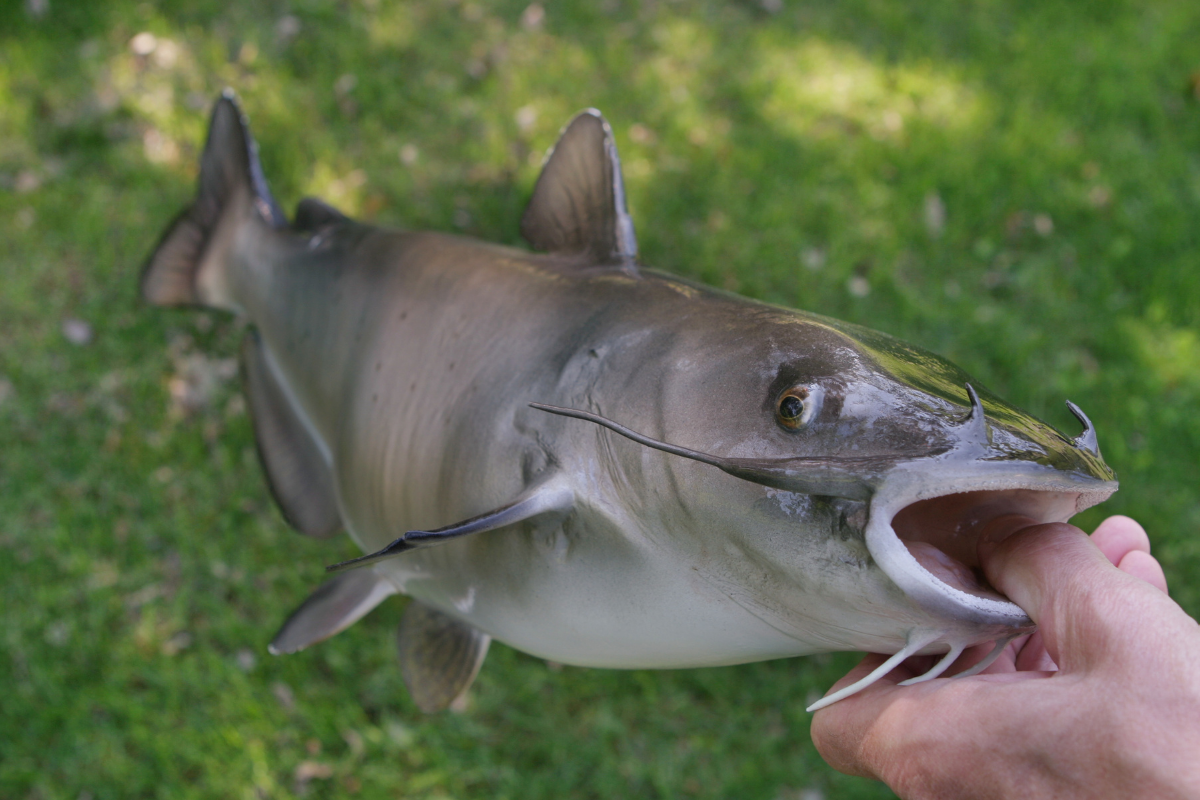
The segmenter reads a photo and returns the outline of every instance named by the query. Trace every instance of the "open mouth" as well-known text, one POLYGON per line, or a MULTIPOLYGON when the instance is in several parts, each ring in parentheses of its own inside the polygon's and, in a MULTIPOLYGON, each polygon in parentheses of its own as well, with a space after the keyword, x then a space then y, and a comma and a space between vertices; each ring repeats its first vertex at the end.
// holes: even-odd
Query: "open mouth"
POLYGON ((944 650, 945 654, 928 672, 905 681, 901 685, 933 680, 950 667, 968 646, 993 641, 991 653, 958 675, 962 677, 979 673, 1001 654, 1007 641, 1032 629, 1032 622, 1025 612, 998 592, 983 577, 976 551, 979 537, 988 524, 1003 515, 1018 514, 1040 522, 1064 522, 1077 513, 1108 498, 1117 488, 1116 482, 1062 472, 976 463, 962 466, 951 476, 942 471, 898 470, 880 488, 872 502, 866 534, 867 547, 878 565, 930 618, 908 632, 906 645, 864 678, 821 699, 807 708, 812 712, 865 689, 910 655, 944 650))
POLYGON ((965 634, 973 628, 980 641, 1005 629, 1026 628, 1032 624, 1025 612, 992 587, 983 575, 977 555, 978 539, 989 523, 1004 515, 1021 515, 1040 523, 1065 522, 1078 512, 1106 499, 1117 489, 1117 483, 1069 473, 1020 469, 988 474, 975 465, 953 475, 902 470, 888 479, 873 499, 866 537, 868 546, 879 567, 923 609, 965 634))
POLYGON ((965 491, 917 501, 900 509, 890 522, 894 533, 920 565, 935 578, 953 588, 977 597, 1000 601, 1008 600, 986 580, 977 555, 977 546, 980 535, 991 522, 1003 516, 1018 515, 1040 522, 1065 521, 1076 513, 1080 496, 1079 492, 1043 491, 1024 489, 965 491))

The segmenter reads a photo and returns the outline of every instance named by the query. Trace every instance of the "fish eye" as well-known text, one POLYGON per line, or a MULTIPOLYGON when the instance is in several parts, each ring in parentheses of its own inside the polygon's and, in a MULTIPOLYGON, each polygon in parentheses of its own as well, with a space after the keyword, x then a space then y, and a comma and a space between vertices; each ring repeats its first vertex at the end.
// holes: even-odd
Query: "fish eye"
POLYGON ((790 430, 796 430, 809 422, 816 410, 818 399, 808 387, 801 386, 790 388, 780 396, 776 406, 776 418, 780 425, 790 430))

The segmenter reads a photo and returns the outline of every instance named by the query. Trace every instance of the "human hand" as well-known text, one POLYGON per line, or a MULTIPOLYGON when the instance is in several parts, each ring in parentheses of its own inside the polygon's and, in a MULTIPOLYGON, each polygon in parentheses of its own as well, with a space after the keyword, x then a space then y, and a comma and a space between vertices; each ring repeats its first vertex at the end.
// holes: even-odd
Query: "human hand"
MULTIPOLYGON (((925 671, 935 656, 910 659, 868 689, 815 713, 812 738, 824 759, 842 772, 881 779, 903 797, 1037 798, 1042 797, 1133 798, 1200 797, 1200 626, 1166 595, 1166 581, 1140 525, 1126 517, 1109 518, 1089 537, 1070 524, 1035 524, 1033 520, 1011 516, 991 524, 980 541, 980 556, 987 578, 1040 624, 1037 633, 1013 642, 1000 659, 980 675, 959 679, 942 678, 906 687, 896 685, 925 671)), ((863 677, 887 657, 870 655, 830 691, 863 677)), ((972 659, 962 658, 951 672, 963 671, 988 650, 983 646, 972 659)))

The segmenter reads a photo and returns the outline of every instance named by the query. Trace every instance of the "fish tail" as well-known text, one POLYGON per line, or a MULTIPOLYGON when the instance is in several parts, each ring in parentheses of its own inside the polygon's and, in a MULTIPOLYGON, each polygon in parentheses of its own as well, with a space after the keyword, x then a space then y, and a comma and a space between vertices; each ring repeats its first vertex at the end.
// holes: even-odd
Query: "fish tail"
POLYGON ((258 158, 257 147, 232 90, 226 89, 214 105, 207 139, 200 163, 200 173, 196 198, 169 226, 143 268, 141 279, 141 293, 148 302, 162 306, 200 305, 236 310, 226 272, 237 226, 247 221, 275 228, 287 226, 286 218, 269 191, 258 158))

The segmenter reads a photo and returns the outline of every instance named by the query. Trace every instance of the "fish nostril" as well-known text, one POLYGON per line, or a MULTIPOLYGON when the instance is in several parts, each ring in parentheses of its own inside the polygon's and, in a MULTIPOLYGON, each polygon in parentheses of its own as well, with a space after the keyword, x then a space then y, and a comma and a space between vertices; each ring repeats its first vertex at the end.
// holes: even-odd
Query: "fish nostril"
POLYGON ((969 382, 965 386, 971 406, 971 410, 959 424, 962 430, 961 439, 963 443, 986 448, 990 445, 990 433, 984 408, 977 393, 969 382))
POLYGON ((1098 457, 1101 456, 1098 444, 1098 440, 1095 430, 1086 414, 1075 404, 1068 400, 1066 404, 1072 413, 1084 427, 1084 431, 1071 442, 1075 447, 1086 451, 1098 457))

